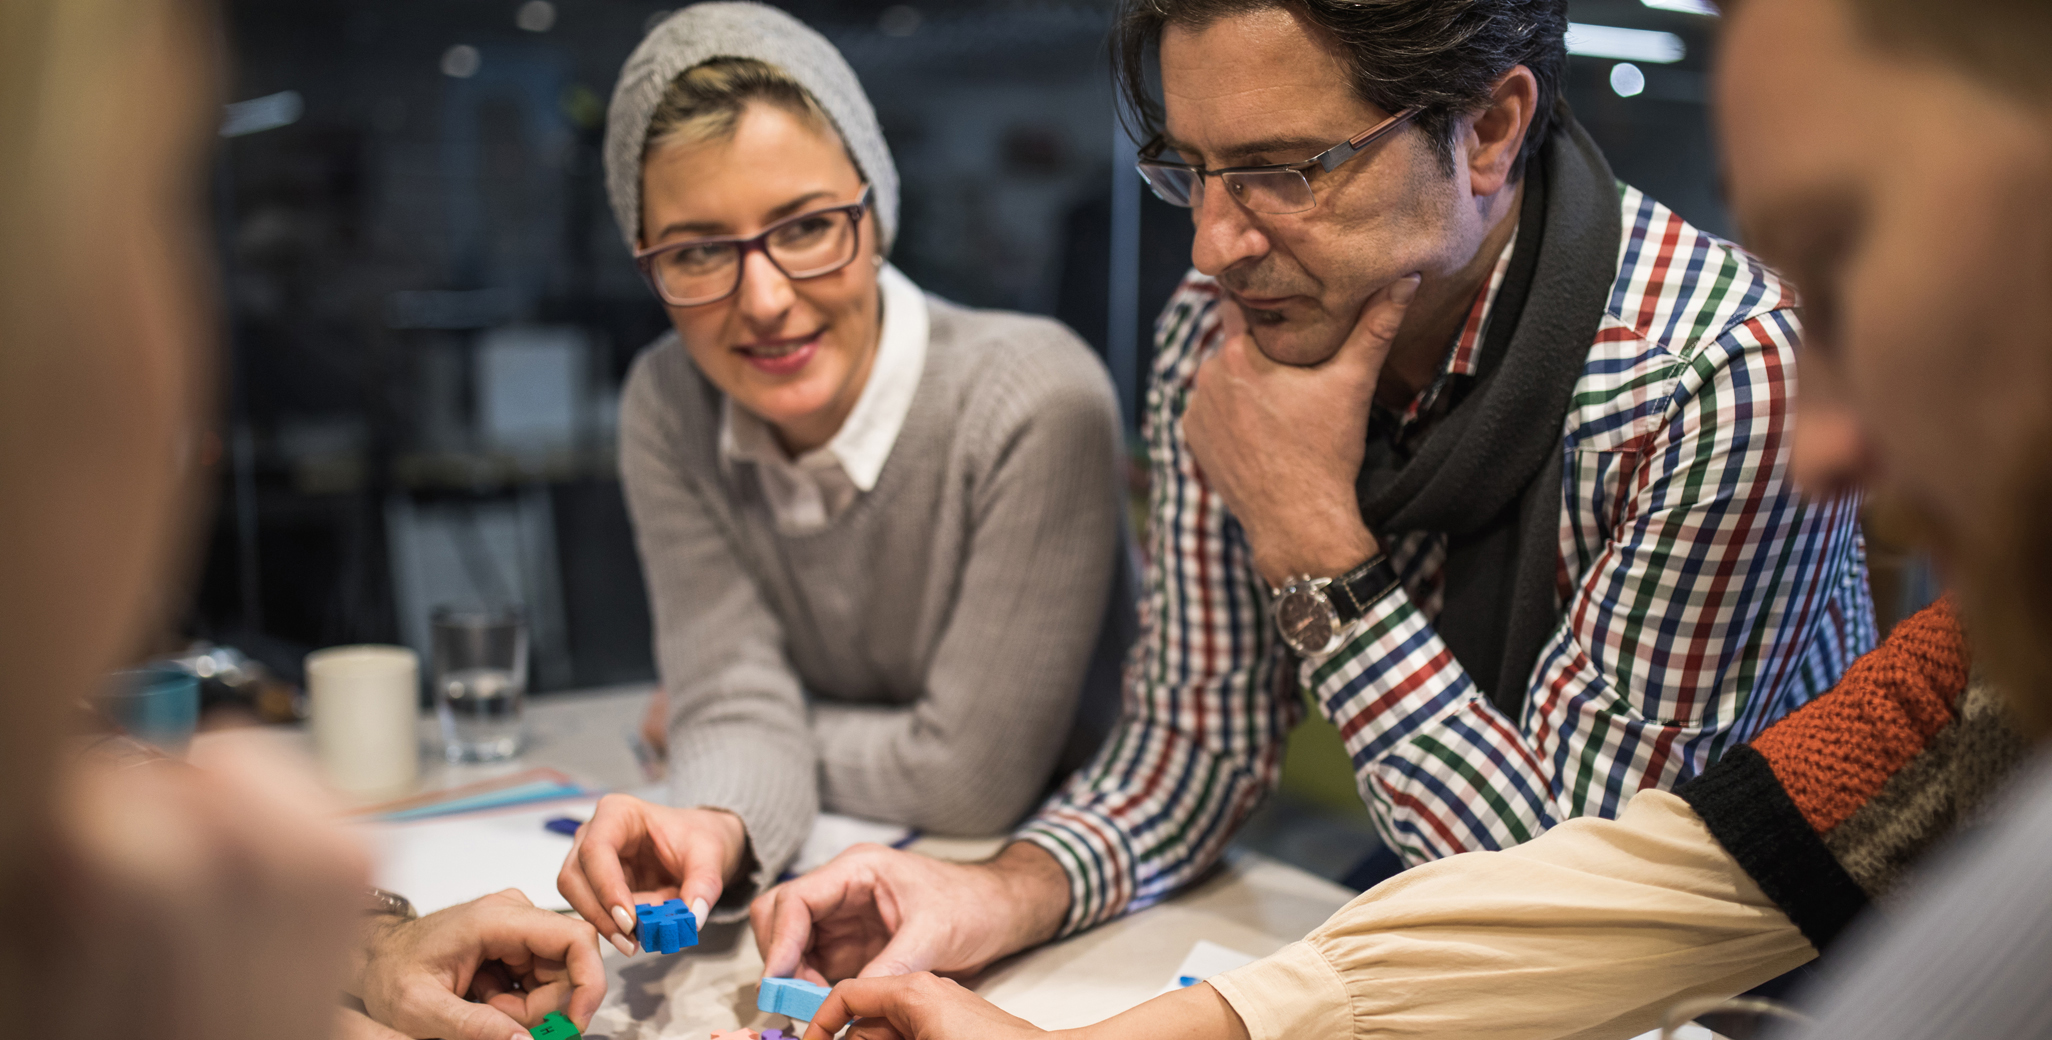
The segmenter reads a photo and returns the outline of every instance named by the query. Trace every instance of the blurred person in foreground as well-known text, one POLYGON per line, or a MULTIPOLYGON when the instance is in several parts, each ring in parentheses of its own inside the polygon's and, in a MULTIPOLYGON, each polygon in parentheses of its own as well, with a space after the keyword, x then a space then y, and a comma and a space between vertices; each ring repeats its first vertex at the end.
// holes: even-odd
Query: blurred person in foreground
POLYGON ((527 1036, 509 1011, 532 1021, 566 1003, 584 1023, 605 991, 593 932, 583 924, 494 897, 405 924, 362 915, 366 859, 320 815, 327 798, 292 759, 255 734, 203 734, 185 761, 89 739, 78 705, 139 651, 181 589, 198 512, 214 376, 214 309, 200 199, 218 115, 214 8, 191 0, 11 0, 0 9, 0 661, 0 954, 0 1007, 37 1036, 276 1040, 337 1034, 369 1040, 407 1035, 489 1040, 527 1036), (348 985, 393 1026, 337 1009, 337 993, 348 985))
MULTIPOLYGON (((2009 0, 1972 0, 1939 8, 1904 0, 1750 0, 1730 5, 1717 92, 1733 209, 1748 240, 1802 286, 1807 314, 1796 462, 1799 480, 1819 494, 1860 482, 1921 513, 1931 546, 1958 592, 1978 671, 2002 694, 2023 762, 2005 789, 1951 823, 1975 824, 1914 870, 1885 913, 1858 924, 1806 1002, 1818 1020, 1803 1036, 1839 1038, 2021 1037, 2052 1035, 2052 755, 2052 550, 2041 530, 2052 501, 2052 101, 2052 8, 2009 0)), ((843 982, 811 1028, 813 1040, 860 1014, 853 1037, 1003 1037, 1035 1032, 946 982, 925 975, 843 982)), ((1299 959, 1298 994, 1337 996, 1341 1036, 1405 1030, 1420 1023, 1405 1016, 1441 982, 1406 975, 1403 957, 1443 937, 1427 927, 1390 936, 1382 958, 1336 964, 1299 959)), ((1157 1000, 1083 1033, 1217 1038, 1279 1035, 1271 1001, 1240 983, 1278 980, 1273 959, 1157 1000)), ((1545 945, 1499 961, 1484 956, 1472 984, 1521 992, 1535 973, 1561 991, 1523 1020, 1511 1000, 1458 1029, 1449 1016, 1426 1021, 1452 1035, 1545 1036, 1575 1033, 1550 1012, 1606 992, 1551 975, 1545 945)), ((1634 824, 1567 825, 1518 850, 1453 858, 1384 884, 1339 913, 1334 924, 1477 870, 1576 865, 1568 841, 1634 824), (1565 853, 1533 866, 1518 857, 1543 849, 1565 853)), ((1972 685, 1944 603, 1897 629, 1898 673, 1847 677, 1899 691, 1972 685)), ((1701 923, 1648 912, 1623 888, 1610 890, 1623 909, 1607 932, 1569 934, 1588 907, 1537 902, 1529 914, 1562 926, 1552 943, 1634 941, 1633 934, 1701 923)), ((1881 793, 1909 800, 1885 824, 1953 810, 1948 778, 1908 766, 1887 777, 1881 793)), ((1696 879, 1700 906, 1734 901, 1716 867, 1694 857, 1701 838, 1646 832, 1648 857, 1679 854, 1678 868, 1707 867, 1696 879)), ((1467 937, 1474 954, 1516 934, 1516 924, 1488 919, 1510 900, 1486 900, 1436 922, 1467 937)), ((1786 795, 1809 803, 1841 782, 1800 742, 1784 748, 1786 795)), ((1844 718, 1812 730, 1868 735, 1939 728, 1912 712, 1887 719, 1844 718)), ((1729 959, 1730 934, 1700 933, 1704 975, 1729 959)), ((1855 773, 1896 754, 1879 740, 1834 764, 1855 773)), ((1607 1021, 1592 1001, 1585 1035, 1628 1036, 1641 1022, 1607 1021)), ((1794 855, 1769 847, 1742 851, 1751 865, 1794 855)), ((1760 929, 1788 931, 1755 893, 1760 929)), ((1805 708, 1761 738, 1768 759, 1776 732, 1803 722, 1805 708)))
POLYGON ((74 707, 135 653, 172 598, 198 506, 198 467, 214 373, 207 255, 199 216, 207 149, 218 121, 211 7, 181 0, 21 0, 0 11, 0 348, 0 711, 0 916, 0 1005, 42 1036, 270 1037, 326 1035, 333 1026, 365 858, 296 800, 306 786, 276 783, 272 764, 236 749, 196 749, 192 763, 146 758, 130 766, 76 756, 68 739, 83 733, 74 707))
POLYGON ((868 846, 765 895, 753 909, 768 970, 840 977, 921 969, 958 972, 1160 901, 1204 875, 1278 779, 1286 739, 1308 699, 1339 729, 1382 842, 1410 867, 1467 851, 1509 849, 1579 817, 1615 818, 1638 791, 1673 789, 1831 686, 1874 638, 1855 494, 1802 498, 1788 478, 1798 321, 1794 293, 1768 268, 1621 181, 1559 96, 1566 60, 1566 0, 1127 0, 1113 29, 1123 91, 1151 135, 1140 166, 1160 196, 1192 207, 1196 269, 1162 314, 1147 415, 1152 511, 1144 632, 1129 665, 1125 713, 1104 752, 1047 801, 993 860, 964 865, 868 846))
POLYGON ((1819 1019, 1805 1037, 1871 1040, 2052 1036, 2052 668, 2052 360, 2052 6, 2033 0, 1975 0, 1939 5, 1910 0, 1749 0, 1733 4, 1718 92, 1733 211, 1748 238, 1803 286, 1817 348, 1804 369, 1806 408, 1798 437, 1810 441, 1807 482, 1816 487, 1865 481, 1920 512, 1937 557, 1958 588, 1980 661, 2033 743, 2031 759, 1983 823, 1926 865, 1887 918, 1870 921, 1806 1003, 1819 1019))
POLYGON ((638 357, 622 394, 621 472, 652 601, 670 772, 668 806, 616 794, 603 800, 564 864, 558 886, 574 907, 625 951, 632 948, 634 904, 680 897, 704 920, 715 907, 734 919, 789 866, 822 809, 949 834, 994 835, 1014 825, 1048 790, 1069 745, 1089 755, 1088 705, 1114 710, 1118 625, 1131 610, 1121 550, 1118 410, 1105 369, 1075 334, 1046 318, 959 306, 926 293, 887 261, 900 214, 897 169, 859 80, 830 42, 788 15, 757 3, 699 3, 658 23, 625 63, 608 115, 605 167, 618 225, 675 327, 638 357))

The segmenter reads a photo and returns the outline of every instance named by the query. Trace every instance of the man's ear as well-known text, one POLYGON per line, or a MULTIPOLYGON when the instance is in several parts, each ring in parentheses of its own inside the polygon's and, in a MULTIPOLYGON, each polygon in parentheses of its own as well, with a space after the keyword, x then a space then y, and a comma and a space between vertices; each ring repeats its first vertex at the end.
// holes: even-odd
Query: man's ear
POLYGON ((1537 84, 1535 75, 1521 63, 1505 72, 1492 87, 1490 106, 1474 116, 1467 129, 1467 156, 1472 193, 1477 196, 1494 195, 1508 183, 1513 165, 1524 146, 1526 133, 1533 119, 1537 103, 1537 84))

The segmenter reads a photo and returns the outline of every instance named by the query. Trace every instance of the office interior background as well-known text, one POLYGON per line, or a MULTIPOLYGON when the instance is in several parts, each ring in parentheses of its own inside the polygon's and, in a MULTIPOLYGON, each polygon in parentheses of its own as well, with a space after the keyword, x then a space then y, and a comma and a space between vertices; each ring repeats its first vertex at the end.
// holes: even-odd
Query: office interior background
MULTIPOLYGON (((426 651, 428 613, 442 603, 520 604, 533 631, 532 684, 537 692, 652 679, 649 618, 612 452, 619 385, 636 352, 666 329, 665 315, 637 275, 604 201, 600 155, 606 105, 617 69, 647 28, 674 6, 639 0, 241 0, 226 7, 232 65, 213 200, 227 297, 228 387, 211 529, 182 637, 235 646, 291 681, 306 650, 347 642, 401 642, 426 651)), ((792 0, 782 5, 829 36, 857 70, 875 103, 903 177, 904 220, 892 260, 925 288, 962 303, 1054 315, 1106 355, 1132 422, 1143 390, 1152 318, 1188 265, 1189 217, 1149 196, 1131 168, 1133 146, 1116 123, 1107 60, 1108 0, 962 0, 908 5, 866 0, 792 0)), ((1577 33, 1566 95, 1621 175, 1709 230, 1729 233, 1718 195, 1705 99, 1715 20, 1702 0, 1573 0, 1577 33)))
MULTIPOLYGON (((638 276, 605 202, 600 154, 607 101, 621 62, 675 0, 230 0, 225 25, 232 57, 214 200, 227 309, 227 390, 210 527, 190 609, 165 649, 211 644, 239 649, 290 687, 308 650, 352 642, 402 643, 428 654, 430 613, 439 605, 519 606, 531 628, 530 689, 538 694, 655 679, 648 607, 616 470, 614 431, 620 385, 636 353, 668 328, 664 313, 638 276)), ((1104 356, 1136 432, 1154 316, 1189 266, 1189 214, 1152 199, 1132 169, 1134 146, 1116 119, 1106 46, 1113 0, 784 0, 845 53, 873 99, 903 179, 901 230, 891 259, 925 288, 961 303, 1054 315, 1104 356)), ((1567 99, 1621 176, 1705 229, 1729 236, 1707 106, 1717 15, 1708 0, 1572 0, 1567 99)), ((1395 867, 1374 837, 1337 732, 1314 711, 1291 738, 1280 797, 1250 823, 1240 842, 1361 888, 1395 867)), ((1928 566, 1890 547, 1885 524, 1869 516, 1870 560, 1883 625, 1936 595, 1928 566)))

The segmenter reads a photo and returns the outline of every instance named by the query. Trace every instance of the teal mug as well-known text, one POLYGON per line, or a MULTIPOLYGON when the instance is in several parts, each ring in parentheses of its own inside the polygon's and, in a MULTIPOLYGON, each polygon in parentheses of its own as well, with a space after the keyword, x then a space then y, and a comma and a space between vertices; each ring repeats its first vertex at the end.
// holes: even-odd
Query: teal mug
POLYGON ((106 713, 126 734, 173 754, 182 754, 196 730, 199 715, 200 685, 198 677, 182 668, 157 665, 116 673, 100 703, 106 713))

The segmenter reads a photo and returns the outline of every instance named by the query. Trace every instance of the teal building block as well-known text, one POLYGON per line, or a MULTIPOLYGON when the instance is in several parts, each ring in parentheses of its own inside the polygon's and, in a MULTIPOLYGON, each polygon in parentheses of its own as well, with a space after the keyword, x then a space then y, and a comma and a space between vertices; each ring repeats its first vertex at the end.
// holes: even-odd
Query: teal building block
POLYGON ((799 1021, 810 1021, 830 992, 829 988, 790 978, 766 978, 761 980, 758 998, 758 1009, 768 1012, 782 1014, 799 1021))
POLYGON ((572 1022, 560 1013, 552 1012, 545 1015, 541 1024, 529 1030, 531 1036, 536 1040, 581 1040, 581 1035, 572 1022))
POLYGON ((672 899, 660 904, 642 904, 636 906, 637 924, 637 935, 645 951, 674 954, 684 947, 697 945, 699 941, 696 920, 682 899, 672 899))

